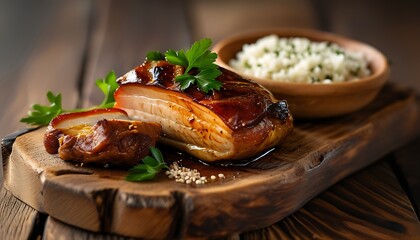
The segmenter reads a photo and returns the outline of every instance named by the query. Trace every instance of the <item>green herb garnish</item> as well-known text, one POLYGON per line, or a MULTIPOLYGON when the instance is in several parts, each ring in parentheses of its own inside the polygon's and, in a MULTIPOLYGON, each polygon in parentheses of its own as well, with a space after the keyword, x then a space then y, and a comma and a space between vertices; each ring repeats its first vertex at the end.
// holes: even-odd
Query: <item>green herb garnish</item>
MULTIPOLYGON (((217 77, 221 75, 221 71, 218 70, 218 66, 214 63, 217 57, 217 54, 208 50, 212 43, 211 39, 205 38, 194 43, 191 48, 186 51, 182 49, 178 51, 170 50, 166 51, 164 55, 167 61, 173 64, 185 67, 185 73, 177 77, 174 79, 180 83, 180 89, 184 90, 193 84, 197 84, 200 90, 206 93, 214 89, 219 90, 222 84, 221 82, 216 80, 217 77), (193 73, 190 72, 194 69, 193 73)), ((152 51, 147 54, 147 60, 163 60, 163 56, 160 52, 152 51)))
POLYGON ((115 73, 112 71, 106 75, 105 79, 97 79, 95 83, 96 83, 96 86, 100 88, 104 95, 104 98, 101 104, 93 108, 111 108, 115 105, 114 93, 119 86, 117 82, 116 81, 116 77, 115 73))
POLYGON ((169 168, 164 161, 162 154, 158 148, 154 147, 150 147, 149 149, 152 156, 146 156, 146 157, 142 159, 143 164, 139 164, 129 169, 129 174, 124 178, 128 181, 142 181, 149 180, 153 179, 156 175, 158 173, 164 168, 169 169, 169 168))
POLYGON ((115 105, 114 93, 118 86, 115 73, 112 71, 107 74, 105 78, 96 80, 96 86, 104 93, 104 98, 100 105, 89 108, 63 109, 62 106, 62 99, 61 94, 53 95, 55 94, 48 90, 47 97, 50 105, 44 105, 36 104, 32 105, 27 117, 20 119, 20 121, 31 125, 48 125, 51 120, 57 116, 62 113, 69 112, 79 112, 86 111, 99 108, 111 108, 115 105))
POLYGON ((32 105, 32 109, 28 113, 28 117, 26 117, 19 120, 22 122, 27 123, 33 125, 47 125, 51 120, 62 112, 62 108, 61 99, 62 99, 61 94, 54 95, 51 91, 48 91, 47 96, 47 98, 50 103, 50 105, 44 105, 36 104, 32 105))
POLYGON ((149 51, 146 56, 146 60, 152 61, 165 60, 165 57, 161 52, 157 51, 149 51))

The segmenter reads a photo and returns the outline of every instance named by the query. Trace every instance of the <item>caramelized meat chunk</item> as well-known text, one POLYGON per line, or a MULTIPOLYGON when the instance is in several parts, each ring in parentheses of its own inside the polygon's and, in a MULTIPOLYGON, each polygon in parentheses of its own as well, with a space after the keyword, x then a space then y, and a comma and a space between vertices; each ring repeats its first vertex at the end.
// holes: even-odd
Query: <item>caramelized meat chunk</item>
POLYGON ((115 107, 125 110, 130 118, 146 122, 155 122, 161 124, 164 135, 160 141, 185 151, 196 157, 206 161, 213 161, 242 159, 254 156, 269 148, 276 146, 292 130, 293 120, 285 101, 277 101, 268 90, 256 83, 244 79, 238 75, 220 67, 222 74, 216 79, 222 83, 220 90, 214 90, 207 93, 202 92, 194 84, 182 92, 179 87, 179 83, 175 80, 176 76, 183 74, 184 68, 164 61, 147 61, 116 80, 120 85, 115 94, 116 103, 115 107))
POLYGON ((130 121, 124 111, 115 109, 109 110, 98 110, 81 113, 74 113, 61 115, 53 120, 50 124, 44 136, 44 145, 48 153, 58 153, 63 160, 83 163, 104 164, 119 166, 131 166, 140 162, 149 152, 149 148, 155 145, 160 133, 161 129, 160 125, 153 123, 146 123, 138 121, 130 121))

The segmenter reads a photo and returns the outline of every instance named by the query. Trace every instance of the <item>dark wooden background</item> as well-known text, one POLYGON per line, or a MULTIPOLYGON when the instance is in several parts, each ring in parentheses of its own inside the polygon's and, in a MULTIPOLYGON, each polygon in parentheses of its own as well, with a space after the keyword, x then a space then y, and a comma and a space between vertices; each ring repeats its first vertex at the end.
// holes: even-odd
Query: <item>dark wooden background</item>
POLYGON ((386 54, 392 65, 391 81, 420 90, 420 82, 418 75, 420 60, 420 1, 343 0, 339 1, 325 0, 258 0, 211 0, 134 1, 128 0, 117 1, 81 0, 72 1, 56 0, 15 1, 0 0, 0 104, 0 137, 26 126, 18 121, 24 116, 32 103, 46 103, 45 93, 49 90, 63 93, 63 106, 70 108, 79 105, 96 105, 102 99, 93 82, 113 69, 119 76, 143 61, 146 52, 151 49, 164 50, 168 48, 178 49, 187 47, 194 41, 203 37, 211 37, 215 42, 226 36, 242 31, 272 27, 299 27, 319 29, 338 33, 371 44, 386 54))
MULTIPOLYGON (((318 29, 333 32, 365 42, 379 49, 388 57, 392 69, 390 81, 420 93, 420 80, 418 79, 420 67, 420 1, 360 0, 227 0, 160 0, 156 1, 136 0, 76 0, 72 1, 58 0, 0 0, 0 137, 27 126, 19 122, 33 103, 47 103, 45 95, 48 90, 62 93, 64 107, 89 106, 98 104, 101 100, 101 94, 94 85, 95 80, 104 76, 108 71, 114 70, 119 76, 142 62, 147 51, 186 48, 194 41, 203 37, 211 37, 215 42, 229 35, 248 30, 275 27, 298 27, 318 29)), ((393 155, 410 190, 410 196, 418 203, 420 199, 420 178, 418 168, 418 151, 420 140, 418 139, 393 155)))

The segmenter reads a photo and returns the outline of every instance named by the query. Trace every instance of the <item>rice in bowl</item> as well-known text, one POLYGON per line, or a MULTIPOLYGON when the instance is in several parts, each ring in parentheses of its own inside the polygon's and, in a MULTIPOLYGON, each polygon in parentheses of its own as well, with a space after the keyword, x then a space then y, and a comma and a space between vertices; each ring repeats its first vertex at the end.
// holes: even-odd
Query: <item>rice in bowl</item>
POLYGON ((350 51, 343 48, 334 43, 328 42, 315 42, 305 38, 281 38, 276 35, 270 35, 259 39, 254 44, 247 44, 243 45, 242 51, 238 52, 235 59, 229 60, 229 65, 235 69, 245 74, 259 78, 266 78, 278 81, 286 82, 307 83, 332 83, 356 80, 370 75, 369 64, 361 52, 350 51))

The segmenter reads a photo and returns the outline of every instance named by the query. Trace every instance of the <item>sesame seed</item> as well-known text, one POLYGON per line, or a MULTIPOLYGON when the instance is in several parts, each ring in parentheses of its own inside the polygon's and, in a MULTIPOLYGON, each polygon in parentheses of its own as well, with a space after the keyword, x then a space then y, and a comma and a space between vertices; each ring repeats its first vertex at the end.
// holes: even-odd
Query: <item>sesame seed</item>
POLYGON ((192 169, 182 166, 180 166, 176 161, 169 166, 169 169, 170 170, 166 171, 166 176, 167 174, 168 178, 173 179, 178 183, 191 184, 201 185, 206 183, 207 181, 207 177, 205 176, 201 176, 200 172, 196 169, 192 169))
POLYGON ((219 178, 225 178, 224 174, 220 173, 218 175, 219 178))
POLYGON ((211 178, 210 176, 211 180, 215 180, 216 178, 216 176, 212 175, 211 174, 211 178))

